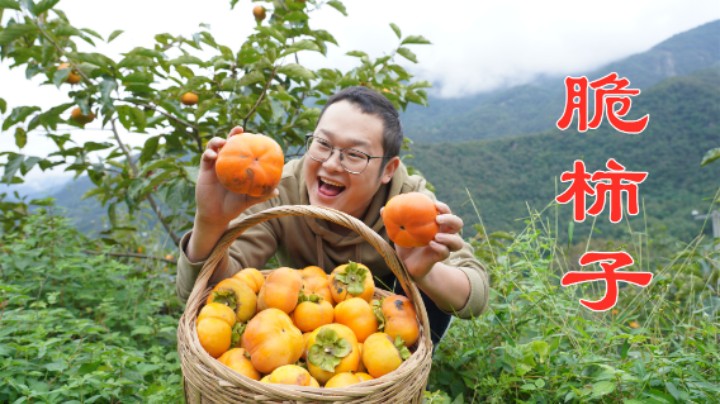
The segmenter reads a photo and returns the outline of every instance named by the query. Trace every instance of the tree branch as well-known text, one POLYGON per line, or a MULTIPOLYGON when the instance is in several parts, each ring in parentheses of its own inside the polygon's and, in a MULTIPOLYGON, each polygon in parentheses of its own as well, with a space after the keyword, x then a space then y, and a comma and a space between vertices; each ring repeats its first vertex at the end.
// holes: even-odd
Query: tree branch
POLYGON ((250 110, 246 116, 243 121, 243 128, 247 128, 247 123, 251 117, 255 112, 265 97, 270 85, 276 74, 277 70, 277 66, 275 66, 271 72, 270 76, 267 81, 260 95, 253 106, 250 110))
POLYGON ((164 262, 171 264, 175 264, 178 262, 175 260, 169 260, 163 257, 159 257, 151 256, 143 254, 131 253, 102 252, 87 250, 83 250, 82 253, 89 255, 102 255, 116 257, 124 257, 142 259, 159 261, 164 262))

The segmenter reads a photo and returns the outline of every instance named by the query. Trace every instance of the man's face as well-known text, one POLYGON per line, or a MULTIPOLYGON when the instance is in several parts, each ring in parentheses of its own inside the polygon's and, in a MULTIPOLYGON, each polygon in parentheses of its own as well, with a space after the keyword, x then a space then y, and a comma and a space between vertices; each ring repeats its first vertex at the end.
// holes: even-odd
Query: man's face
MULTIPOLYGON (((363 215, 373 197, 381 185, 390 181, 394 170, 392 163, 383 171, 382 159, 371 159, 364 171, 359 174, 351 174, 342 167, 338 150, 334 150, 330 158, 324 162, 318 162, 307 156, 304 161, 304 168, 310 204, 333 208, 359 218, 363 215)), ((333 104, 326 109, 314 132, 314 136, 326 140, 336 148, 350 148, 366 153, 371 156, 380 156, 384 154, 382 143, 383 135, 383 123, 380 117, 363 113, 358 107, 344 100, 333 104)))

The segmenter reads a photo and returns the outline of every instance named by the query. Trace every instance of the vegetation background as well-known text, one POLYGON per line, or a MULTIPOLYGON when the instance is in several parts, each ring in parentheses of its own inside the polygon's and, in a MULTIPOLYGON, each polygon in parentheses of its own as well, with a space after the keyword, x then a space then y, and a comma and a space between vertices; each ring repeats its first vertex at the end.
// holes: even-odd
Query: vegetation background
POLYGON ((3 135, 13 136, 20 152, 4 152, 2 183, 19 185, 31 169, 64 166, 79 178, 48 200, 1 190, 0 194, 0 402, 176 402, 182 397, 180 368, 175 347, 175 329, 183 308, 173 293, 175 244, 192 218, 194 169, 205 142, 240 122, 250 131, 267 133, 293 151, 311 128, 324 99, 341 87, 360 84, 382 90, 401 111, 411 140, 403 158, 431 181, 439 197, 457 209, 466 221, 465 236, 488 267, 493 287, 489 313, 473 321, 456 321, 436 352, 426 399, 430 402, 714 402, 720 400, 719 344, 720 254, 709 225, 690 214, 694 209, 704 214, 717 210, 720 101, 720 20, 676 36, 647 51, 586 74, 592 80, 615 70, 644 92, 633 103, 633 117, 651 113, 650 127, 639 137, 619 134, 606 125, 593 132, 557 131, 552 126, 560 115, 564 94, 560 79, 541 80, 528 86, 457 100, 427 98, 429 83, 415 80, 400 62, 417 62, 413 49, 429 42, 392 24, 397 40, 383 57, 372 58, 360 50, 347 51, 358 63, 350 69, 311 69, 300 63, 307 51, 323 55, 335 40, 330 32, 311 29, 312 10, 322 5, 346 13, 341 1, 264 1, 268 13, 238 50, 219 43, 206 28, 189 38, 158 33, 154 43, 134 48, 116 59, 98 52, 96 44, 113 41, 122 31, 106 36, 71 24, 55 0, 0 0, 0 60, 69 95, 72 101, 46 109, 31 105, 11 107, 0 97, 3 135), (600 170, 611 156, 633 171, 649 171, 649 179, 641 185, 641 215, 610 226, 605 215, 581 224, 570 221, 571 208, 551 203, 565 185, 557 180, 580 157, 591 171, 600 170), (578 304, 577 298, 598 298, 605 292, 601 283, 561 289, 558 279, 588 250, 627 251, 636 259, 636 269, 656 274, 649 288, 622 287, 619 304, 610 312, 592 313, 578 304), (75 106, 111 132, 113 140, 80 142, 70 132, 85 125, 68 117, 75 106), (56 151, 33 156, 32 137, 39 133, 53 141, 56 151), (128 145, 121 134, 123 130, 145 136, 141 146, 128 145), (197 106, 182 105, 179 97, 190 90, 201 97, 197 106), (82 78, 76 85, 66 83, 72 69, 82 78), (57 69, 60 62, 69 62, 71 69, 57 69))

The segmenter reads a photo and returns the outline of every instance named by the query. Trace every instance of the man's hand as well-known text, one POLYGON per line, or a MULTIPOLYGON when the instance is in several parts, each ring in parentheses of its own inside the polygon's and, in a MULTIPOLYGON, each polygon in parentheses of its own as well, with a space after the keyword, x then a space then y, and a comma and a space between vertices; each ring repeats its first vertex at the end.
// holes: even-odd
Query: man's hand
MULTIPOLYGON (((254 197, 230 192, 219 182, 215 170, 215 165, 220 149, 226 144, 226 139, 215 137, 209 141, 206 149, 201 157, 200 168, 195 190, 196 202, 196 211, 193 229, 187 248, 186 255, 191 262, 196 262, 206 259, 217 241, 222 235, 230 222, 251 206, 279 195, 278 189, 274 189, 270 194, 262 197, 254 197)), ((244 128, 236 127, 231 130, 228 136, 241 136, 244 128)))
POLYGON ((439 228, 434 240, 431 241, 427 246, 411 248, 396 246, 396 250, 400 259, 403 261, 411 277, 417 282, 423 279, 432 269, 435 264, 445 260, 451 252, 456 251, 462 248, 464 244, 463 240, 459 233, 463 226, 463 222, 461 218, 453 214, 448 206, 444 203, 437 201, 436 206, 439 212, 436 220, 439 228))

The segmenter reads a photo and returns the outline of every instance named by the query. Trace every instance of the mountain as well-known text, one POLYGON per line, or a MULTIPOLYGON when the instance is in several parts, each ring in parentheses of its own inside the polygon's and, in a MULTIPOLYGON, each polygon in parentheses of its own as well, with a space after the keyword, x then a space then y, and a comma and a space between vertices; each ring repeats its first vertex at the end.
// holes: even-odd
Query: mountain
MULTIPOLYGON (((538 133, 553 128, 561 115, 565 100, 564 77, 544 77, 525 85, 469 97, 453 99, 430 98, 428 107, 412 105, 402 115, 406 135, 416 143, 459 141, 538 133)), ((593 71, 579 72, 573 76, 586 76, 590 81, 603 77, 613 71, 630 80, 632 88, 646 89, 667 78, 686 75, 695 71, 720 65, 720 19, 676 35, 646 51, 609 64, 593 71)))
MULTIPOLYGON (((665 232, 677 239, 688 241, 697 234, 702 224, 691 215, 692 210, 706 211, 720 184, 720 164, 714 163, 702 168, 699 164, 707 150, 720 146, 720 66, 684 76, 667 79, 645 90, 632 105, 632 115, 638 116, 650 113, 648 128, 641 135, 627 135, 614 130, 605 120, 598 130, 585 132, 550 130, 535 135, 450 143, 415 145, 410 163, 422 172, 435 187, 439 198, 452 206, 463 218, 470 232, 478 219, 469 200, 466 187, 479 210, 484 223, 489 230, 521 230, 526 225, 518 219, 528 217, 527 205, 540 211, 550 204, 569 185, 558 180, 563 171, 572 171, 574 159, 583 159, 588 172, 607 171, 605 164, 609 158, 614 158, 629 171, 648 171, 648 178, 638 187, 642 202, 640 215, 616 225, 609 223, 607 207, 597 218, 596 231, 607 237, 624 239, 629 223, 633 230, 644 232, 646 223, 651 234, 665 232)), ((571 204, 558 207, 560 230, 566 229, 571 221, 571 204)), ((575 224, 575 232, 588 232, 592 217, 585 224, 575 224)))

